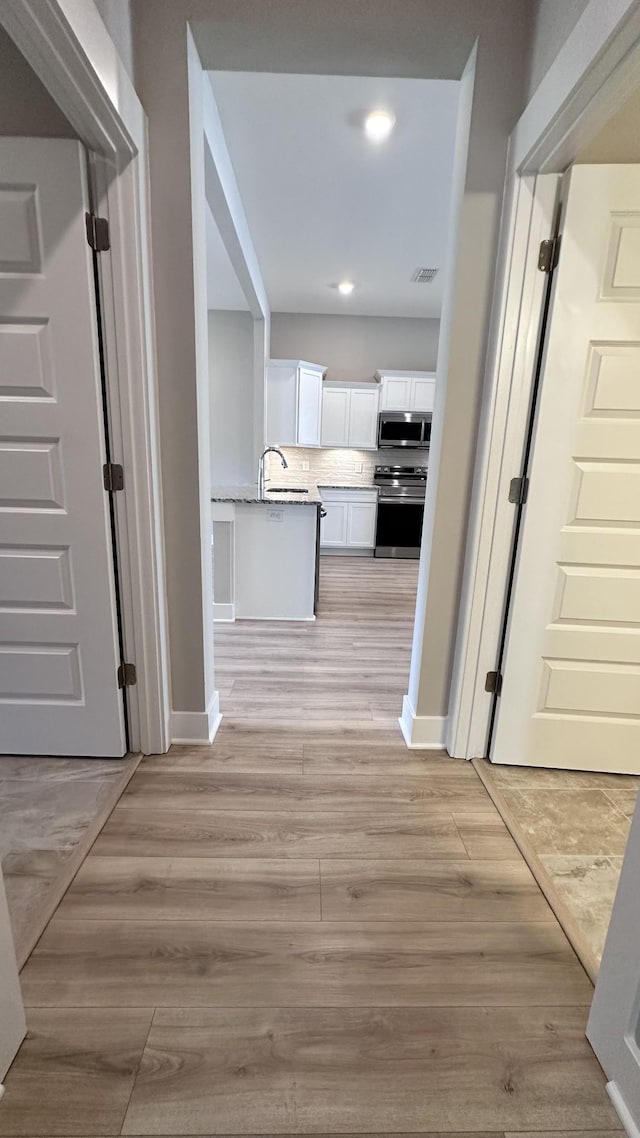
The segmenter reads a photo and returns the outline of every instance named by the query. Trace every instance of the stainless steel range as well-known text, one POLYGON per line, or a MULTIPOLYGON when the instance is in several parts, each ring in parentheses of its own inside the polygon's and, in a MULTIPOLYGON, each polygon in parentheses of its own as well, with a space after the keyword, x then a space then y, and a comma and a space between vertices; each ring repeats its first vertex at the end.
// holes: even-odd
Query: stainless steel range
POLYGON ((375 557, 419 558, 420 550, 427 477, 426 467, 404 466, 380 466, 375 467, 374 484, 379 489, 375 552, 375 557))

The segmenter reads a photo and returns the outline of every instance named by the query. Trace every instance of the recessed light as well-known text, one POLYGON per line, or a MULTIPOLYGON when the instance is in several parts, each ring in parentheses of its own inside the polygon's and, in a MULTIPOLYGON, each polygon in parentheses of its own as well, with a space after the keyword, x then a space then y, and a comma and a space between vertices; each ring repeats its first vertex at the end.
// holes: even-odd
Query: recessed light
POLYGON ((396 120, 395 116, 390 112, 380 109, 372 111, 366 118, 364 124, 367 137, 372 141, 378 143, 384 141, 390 134, 395 124, 396 120))
POLYGON ((353 282, 346 280, 339 283, 337 287, 341 295, 346 296, 350 295, 353 291, 355 286, 353 282))

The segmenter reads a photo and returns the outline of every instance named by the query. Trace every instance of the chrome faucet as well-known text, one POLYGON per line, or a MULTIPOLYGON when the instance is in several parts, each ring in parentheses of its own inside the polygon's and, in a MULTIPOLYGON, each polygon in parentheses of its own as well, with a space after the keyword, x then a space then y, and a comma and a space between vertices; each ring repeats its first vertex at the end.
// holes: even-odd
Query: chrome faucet
POLYGON ((265 457, 268 453, 272 452, 276 454, 280 457, 283 469, 288 469, 288 464, 286 458, 280 449, 274 446, 267 446, 260 456, 258 467, 258 498, 263 500, 265 491, 265 474, 264 463, 265 457))

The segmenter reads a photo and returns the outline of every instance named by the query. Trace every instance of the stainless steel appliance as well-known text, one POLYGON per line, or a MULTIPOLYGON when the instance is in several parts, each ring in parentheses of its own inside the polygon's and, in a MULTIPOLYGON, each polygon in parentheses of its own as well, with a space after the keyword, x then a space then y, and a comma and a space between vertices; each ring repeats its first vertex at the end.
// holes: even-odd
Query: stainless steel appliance
POLYGON ((432 417, 431 413, 388 412, 384 411, 379 414, 378 427, 378 448, 394 448, 407 447, 417 449, 429 449, 430 443, 432 417))
POLYGON ((418 558, 420 553, 427 475, 426 467, 406 466, 380 466, 375 466, 374 483, 379 490, 376 531, 375 557, 418 558))

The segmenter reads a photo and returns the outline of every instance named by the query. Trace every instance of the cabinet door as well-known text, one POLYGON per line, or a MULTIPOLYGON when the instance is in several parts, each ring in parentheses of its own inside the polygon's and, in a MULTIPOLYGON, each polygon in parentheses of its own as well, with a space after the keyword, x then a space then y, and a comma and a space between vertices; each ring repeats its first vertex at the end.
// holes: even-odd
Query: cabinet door
POLYGON ((383 377, 381 383, 381 410, 400 411, 411 411, 412 381, 411 377, 383 377))
POLYGON ((350 401, 348 442, 349 446, 358 449, 377 449, 377 434, 379 393, 378 389, 359 391, 353 388, 350 393, 350 401))
POLYGON ((375 537, 377 505, 373 503, 350 503, 348 507, 347 544, 354 547, 365 548, 373 548, 375 544, 375 537))
POLYGON ((345 447, 349 445, 349 421, 350 391, 346 388, 331 388, 324 386, 322 393, 322 417, 321 446, 326 447, 345 447))
POLYGON ((297 439, 296 416, 297 367, 268 366, 267 371, 266 410, 266 441, 268 445, 281 445, 295 446, 297 439))
POLYGON ((324 500, 323 504, 327 514, 321 521, 321 546, 345 546, 347 542, 348 502, 332 502, 324 500))
POLYGON ((320 447, 320 442, 322 396, 322 377, 320 373, 300 367, 298 377, 298 408, 297 445, 305 447, 320 447))
POLYGON ((435 388, 435 380, 420 378, 414 378, 412 382, 411 405, 411 410, 418 412, 432 412, 434 408, 435 388))

